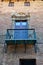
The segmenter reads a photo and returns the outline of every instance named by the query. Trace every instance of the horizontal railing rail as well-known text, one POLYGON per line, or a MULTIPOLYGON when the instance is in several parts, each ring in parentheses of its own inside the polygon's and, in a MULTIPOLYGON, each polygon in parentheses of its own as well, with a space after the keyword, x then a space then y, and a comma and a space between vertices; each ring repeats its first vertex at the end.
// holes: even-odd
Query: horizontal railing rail
MULTIPOLYGON (((31 28, 32 29, 7 29, 6 38, 7 39, 14 39, 14 34, 12 34, 16 31, 14 30, 19 30, 17 31, 22 30, 29 30, 26 32, 30 33, 28 35, 28 39, 30 35, 33 39, 36 39, 36 34, 35 29, 31 28), (31 32, 32 32, 32 33, 31 34, 31 32), (33 36, 32 37, 32 35, 33 35, 33 36)), ((25 35, 25 34, 24 33, 24 35, 25 35)))
POLYGON ((6 29, 9 30, 36 30, 32 28, 33 29, 6 29))

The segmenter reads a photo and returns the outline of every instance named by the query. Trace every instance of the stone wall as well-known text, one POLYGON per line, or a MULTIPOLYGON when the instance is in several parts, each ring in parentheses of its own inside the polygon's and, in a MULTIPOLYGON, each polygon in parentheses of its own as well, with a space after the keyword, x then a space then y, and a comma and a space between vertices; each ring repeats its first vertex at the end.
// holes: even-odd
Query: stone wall
POLYGON ((7 3, 3 2, 2 4, 0 1, 0 35, 4 35, 6 33, 6 29, 11 28, 12 28, 12 23, 11 16, 14 12, 15 13, 23 12, 28 13, 29 11, 30 15, 30 19, 29 24, 30 28, 35 28, 37 37, 37 42, 42 43, 43 43, 43 1, 36 1, 34 2, 30 2, 30 6, 24 6, 24 2, 18 2, 20 3, 15 2, 14 5, 14 7, 9 7, 8 5, 8 1, 7 3))
MULTIPOLYGON (((11 0, 12 2, 16 2, 19 1, 17 2, 22 1, 26 1, 24 0, 11 0)), ((27 0, 28 2, 31 1, 43 1, 41 0, 27 0)), ((3 0, 4 1, 6 2, 10 0, 3 0)), ((0 0, 1 2, 2 0, 0 0)))

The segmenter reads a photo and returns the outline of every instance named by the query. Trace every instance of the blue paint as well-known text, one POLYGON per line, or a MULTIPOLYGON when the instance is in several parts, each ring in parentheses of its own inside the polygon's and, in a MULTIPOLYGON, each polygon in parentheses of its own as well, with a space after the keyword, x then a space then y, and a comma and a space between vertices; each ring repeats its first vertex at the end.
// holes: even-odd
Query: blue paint
POLYGON ((35 29, 29 29, 28 21, 26 20, 15 20, 14 25, 14 29, 7 29, 6 38, 6 40, 29 40, 27 41, 32 40, 38 40, 36 38, 36 34, 35 29), (20 29, 21 30, 16 30, 16 29, 20 29), (25 30, 22 30, 23 29, 25 30))
MULTIPOLYGON (((7 44, 8 45, 12 44, 10 45, 15 44, 16 47, 16 43, 19 44, 25 44, 25 47, 26 47, 26 44, 34 44, 35 47, 36 40, 36 36, 35 29, 27 29, 29 28, 28 25, 29 27, 27 20, 15 20, 14 25, 14 29, 7 29, 7 33, 6 36, 7 36, 5 40, 5 41, 7 44)), ((35 48, 35 53, 36 51, 36 46, 35 48)), ((25 48, 25 52, 26 52, 26 48, 25 48)), ((15 49, 16 49, 16 48, 15 47, 15 49)))
MULTIPOLYGON (((19 39, 23 40, 28 39, 28 30, 15 30, 14 33, 14 39, 18 39, 21 40, 19 39)), ((18 21, 16 22, 15 20, 15 29, 28 29, 28 24, 27 20, 25 21, 26 20, 22 21, 18 21)))

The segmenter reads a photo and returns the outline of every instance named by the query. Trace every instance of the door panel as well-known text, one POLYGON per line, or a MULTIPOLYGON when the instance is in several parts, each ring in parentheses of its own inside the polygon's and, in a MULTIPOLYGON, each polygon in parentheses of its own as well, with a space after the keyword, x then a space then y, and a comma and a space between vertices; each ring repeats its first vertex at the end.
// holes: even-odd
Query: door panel
POLYGON ((36 65, 36 59, 20 59, 20 64, 18 65, 36 65))
MULTIPOLYGON (((19 39, 23 40, 24 38, 24 40, 28 38, 28 30, 15 30, 14 33, 14 37, 15 39, 19 39)), ((21 21, 21 20, 17 22, 15 22, 15 29, 27 29, 28 28, 28 24, 27 21, 23 20, 25 21, 21 21)))

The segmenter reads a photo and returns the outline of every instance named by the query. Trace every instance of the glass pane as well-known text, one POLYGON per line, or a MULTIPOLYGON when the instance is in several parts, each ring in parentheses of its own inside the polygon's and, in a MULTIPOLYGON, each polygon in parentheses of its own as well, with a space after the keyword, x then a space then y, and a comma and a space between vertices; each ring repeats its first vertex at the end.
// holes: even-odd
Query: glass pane
POLYGON ((23 22, 22 25, 26 25, 26 22, 23 22))
POLYGON ((21 24, 18 22, 15 24, 18 26, 21 24))

